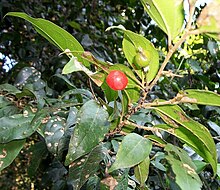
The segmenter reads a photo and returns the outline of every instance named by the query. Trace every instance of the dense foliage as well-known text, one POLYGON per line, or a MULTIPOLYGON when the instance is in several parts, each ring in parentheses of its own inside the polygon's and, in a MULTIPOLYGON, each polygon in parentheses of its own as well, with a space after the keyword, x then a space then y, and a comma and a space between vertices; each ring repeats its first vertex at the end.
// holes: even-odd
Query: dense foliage
POLYGON ((1 39, 0 51, 2 55, 0 75, 0 149, 1 189, 34 189, 34 185, 38 189, 182 189, 217 189, 220 185, 219 177, 220 127, 220 75, 219 46, 220 32, 218 7, 220 2, 216 0, 204 7, 196 7, 193 0, 188 0, 189 8, 183 6, 183 1, 168 0, 165 4, 159 0, 121 1, 60 1, 56 2, 48 1, 7 1, 0 2, 2 20, 0 33, 1 39), (111 79, 105 79, 113 71, 123 72, 123 79, 127 85, 118 91, 117 85, 111 83, 111 79))

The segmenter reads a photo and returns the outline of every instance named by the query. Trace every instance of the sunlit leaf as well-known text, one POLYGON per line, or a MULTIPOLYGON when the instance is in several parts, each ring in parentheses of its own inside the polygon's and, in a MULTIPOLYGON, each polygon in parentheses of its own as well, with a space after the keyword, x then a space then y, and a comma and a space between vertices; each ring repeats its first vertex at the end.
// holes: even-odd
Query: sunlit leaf
POLYGON ((183 91, 185 92, 184 96, 182 100, 185 101, 183 100, 187 101, 187 100, 191 103, 206 105, 215 106, 220 106, 220 95, 216 93, 210 91, 202 90, 191 89, 183 91))
POLYGON ((141 0, 142 4, 149 15, 158 25, 170 38, 171 40, 175 38, 180 32, 182 28, 184 21, 184 13, 183 0, 169 0, 165 1, 159 0, 141 0))

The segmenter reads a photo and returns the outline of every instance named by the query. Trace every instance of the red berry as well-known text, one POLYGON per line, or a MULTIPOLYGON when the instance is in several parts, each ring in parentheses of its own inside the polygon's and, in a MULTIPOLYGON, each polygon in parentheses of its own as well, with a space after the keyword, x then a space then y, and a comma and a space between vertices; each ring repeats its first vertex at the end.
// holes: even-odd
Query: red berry
POLYGON ((121 71, 117 70, 111 70, 106 79, 106 81, 109 87, 114 90, 121 90, 125 89, 128 83, 128 79, 126 75, 121 71))

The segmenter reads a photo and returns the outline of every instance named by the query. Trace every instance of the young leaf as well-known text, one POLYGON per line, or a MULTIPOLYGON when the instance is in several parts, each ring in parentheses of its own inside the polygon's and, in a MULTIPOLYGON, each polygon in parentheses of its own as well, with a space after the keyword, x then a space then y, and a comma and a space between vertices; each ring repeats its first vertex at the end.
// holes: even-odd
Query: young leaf
POLYGON ((158 25, 168 36, 172 41, 180 32, 182 28, 184 21, 184 13, 183 0, 166 0, 168 1, 160 0, 141 0, 142 4, 149 15, 158 25))
POLYGON ((78 122, 75 127, 72 135, 70 140, 68 152, 67 157, 66 155, 65 165, 68 165, 73 162, 80 157, 88 153, 100 142, 104 139, 104 135, 108 132, 109 127, 109 123, 107 121, 108 117, 108 113, 104 108, 99 105, 93 100, 92 100, 85 103, 78 112, 77 115, 77 120, 78 122))
POLYGON ((202 186, 202 183, 197 173, 196 172, 196 167, 187 153, 183 150, 170 144, 167 144, 165 148, 165 150, 167 153, 167 155, 165 157, 170 165, 174 174, 171 177, 172 179, 175 178, 175 181, 180 188, 181 189, 191 189, 193 186, 193 189, 198 190, 200 190, 202 186))
POLYGON ((22 140, 11 141, 11 142, 4 144, 0 144, 0 171, 2 170, 11 164, 14 159, 16 158, 20 151, 23 147, 25 143, 25 140, 22 139, 22 140))
POLYGON ((149 172, 150 158, 148 157, 145 159, 140 163, 136 166, 134 167, 134 171, 136 179, 140 182, 140 186, 143 187, 145 186, 145 181, 147 180, 149 172))
POLYGON ((115 162, 113 164, 109 169, 109 173, 120 168, 128 168, 134 166, 138 164, 148 157, 150 153, 152 147, 152 143, 147 139, 135 133, 131 133, 124 137, 117 153, 115 162))
MULTIPOLYGON (((217 156, 215 145, 215 144, 210 133, 206 127, 199 123, 188 117, 179 106, 175 105, 165 105, 163 106, 154 107, 154 108, 162 117, 166 123, 174 127, 174 128, 178 128, 179 126, 180 125, 187 129, 190 133, 188 135, 192 134, 192 136, 195 135, 199 140, 202 144, 204 148, 201 151, 205 154, 201 155, 204 159, 206 161, 210 163, 214 172, 214 176, 216 174, 217 156)), ((195 152, 196 150, 199 155, 200 153, 195 148, 195 152)), ((198 146, 197 143, 196 146, 198 146)))
MULTIPOLYGON (((126 58, 131 66, 135 69, 134 64, 134 58, 137 54, 138 49, 142 49, 150 52, 151 56, 151 58, 148 68, 149 66, 149 70, 147 72, 146 76, 147 82, 148 82, 152 81, 157 73, 159 66, 159 55, 157 51, 154 47, 152 43, 143 36, 135 33, 131 31, 127 30, 123 30, 124 34, 123 44, 123 51, 125 55, 126 58)), ((143 78, 143 75, 146 75, 142 72, 144 71, 135 70, 140 78, 143 78)))
POLYGON ((5 15, 6 16, 13 16, 22 18, 31 23, 35 28, 37 32, 45 38, 51 43, 57 47, 62 51, 64 52, 67 48, 68 49, 77 57, 78 57, 79 61, 84 63, 84 65, 89 65, 87 64, 89 63, 84 60, 80 58, 82 57, 77 54, 79 53, 74 53, 74 51, 77 52, 84 52, 84 50, 80 43, 69 33, 60 27, 53 23, 47 20, 39 18, 33 18, 24 13, 20 12, 10 12, 5 15))
POLYGON ((103 73, 97 72, 93 72, 91 71, 80 62, 79 62, 77 58, 73 56, 69 61, 64 67, 62 71, 62 74, 68 74, 73 72, 82 71, 93 80, 94 83, 96 83, 96 85, 101 86, 104 81, 105 75, 103 73))
POLYGON ((186 99, 184 100, 188 101, 186 100, 192 101, 191 103, 206 105, 215 106, 220 106, 220 95, 216 93, 210 91, 202 90, 189 89, 184 91, 185 92, 184 96, 182 100, 186 99))

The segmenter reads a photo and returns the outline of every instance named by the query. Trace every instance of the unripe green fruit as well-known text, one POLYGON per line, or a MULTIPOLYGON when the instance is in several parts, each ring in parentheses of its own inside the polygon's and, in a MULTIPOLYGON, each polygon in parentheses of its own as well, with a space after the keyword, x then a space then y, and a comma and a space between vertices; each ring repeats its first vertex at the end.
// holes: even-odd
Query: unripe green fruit
POLYGON ((150 51, 146 50, 140 50, 134 58, 134 65, 135 65, 137 69, 143 68, 148 66, 151 60, 151 55, 150 51))

